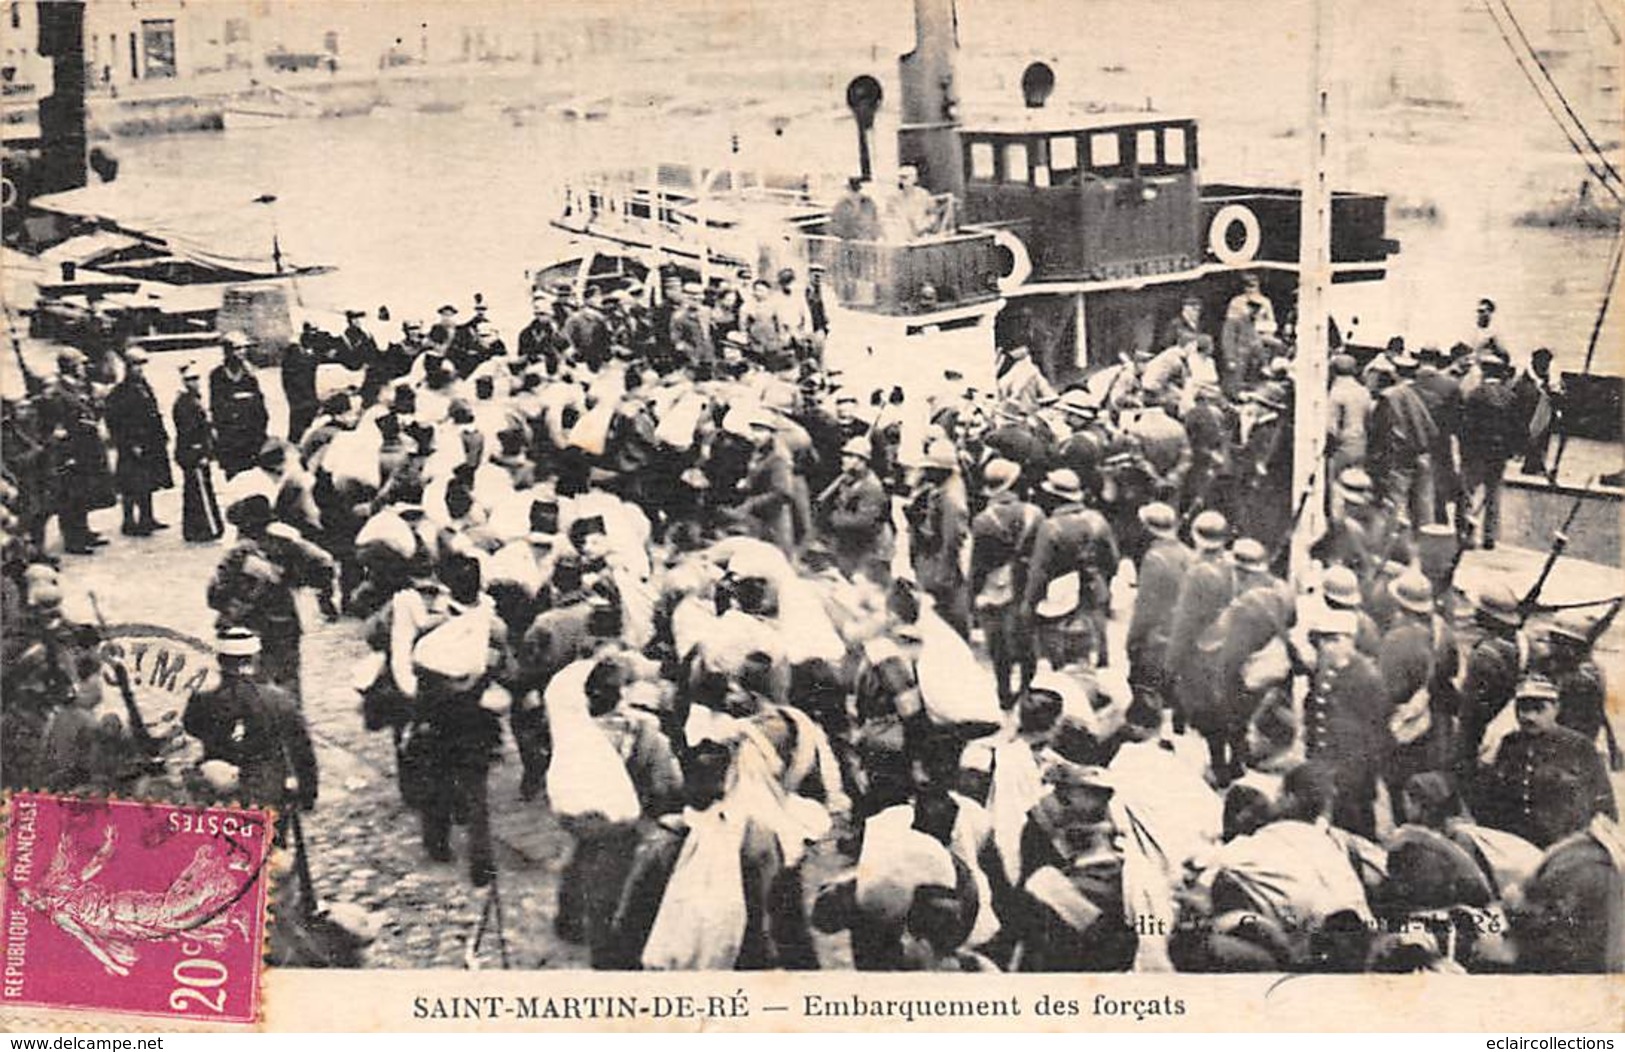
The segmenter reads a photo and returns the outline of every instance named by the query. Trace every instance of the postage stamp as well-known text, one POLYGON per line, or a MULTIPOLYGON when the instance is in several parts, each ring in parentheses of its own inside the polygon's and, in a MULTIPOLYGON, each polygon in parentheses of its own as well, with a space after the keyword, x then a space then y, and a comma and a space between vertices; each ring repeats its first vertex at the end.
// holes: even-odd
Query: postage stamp
POLYGON ((21 791, 8 797, 4 886, 0 888, 0 920, 4 947, 0 978, 0 1005, 133 1014, 212 1023, 252 1023, 260 1016, 260 960, 267 916, 267 861, 271 855, 272 815, 264 810, 86 799, 21 791))

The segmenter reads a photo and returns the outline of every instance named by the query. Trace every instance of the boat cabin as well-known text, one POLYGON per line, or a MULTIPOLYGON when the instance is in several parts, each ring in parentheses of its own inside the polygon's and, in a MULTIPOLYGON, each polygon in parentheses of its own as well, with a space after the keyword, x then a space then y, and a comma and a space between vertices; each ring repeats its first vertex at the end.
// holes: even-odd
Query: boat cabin
MULTIPOLYGON (((1124 119, 1119 113, 1094 119, 1034 109, 1008 121, 968 122, 961 132, 965 191, 963 218, 969 224, 1007 228, 1026 246, 1031 273, 1040 280, 1102 281, 1176 272, 1196 266, 1203 258, 1197 132, 1192 118, 1124 119)), ((1018 270, 1030 269, 1017 259, 1018 270)))

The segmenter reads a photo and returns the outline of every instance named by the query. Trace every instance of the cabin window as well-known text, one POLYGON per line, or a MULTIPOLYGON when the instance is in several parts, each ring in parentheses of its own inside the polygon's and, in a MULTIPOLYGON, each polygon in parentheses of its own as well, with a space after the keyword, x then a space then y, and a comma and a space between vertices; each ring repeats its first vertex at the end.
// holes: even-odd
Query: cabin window
POLYGON ((1119 174, 1105 170, 1118 168, 1122 163, 1118 132, 1099 132, 1090 136, 1089 167, 1104 174, 1119 174))
POLYGON ((1051 171, 1049 167, 1044 165, 1035 165, 1032 170, 1032 186, 1039 188, 1047 188, 1051 186, 1051 171))
POLYGON ((1078 167, 1077 141, 1073 136, 1057 136, 1049 139, 1049 167, 1057 175, 1069 175, 1075 172, 1078 167))
POLYGON ((1138 131, 1136 135, 1136 161, 1139 166, 1147 168, 1153 167, 1161 163, 1158 154, 1158 134, 1156 129, 1144 128, 1138 131))
POLYGON ((1029 161, 1026 143, 1017 142, 1006 144, 1004 152, 1004 181, 1008 183, 1025 183, 1029 181, 1029 161))
POLYGON ((1179 125, 1163 129, 1163 153, 1162 164, 1171 168, 1185 169, 1189 167, 1185 129, 1179 125))
POLYGON ((992 181, 996 178, 995 159, 995 151, 993 145, 987 142, 973 142, 970 146, 970 153, 971 169, 970 176, 973 180, 992 181))

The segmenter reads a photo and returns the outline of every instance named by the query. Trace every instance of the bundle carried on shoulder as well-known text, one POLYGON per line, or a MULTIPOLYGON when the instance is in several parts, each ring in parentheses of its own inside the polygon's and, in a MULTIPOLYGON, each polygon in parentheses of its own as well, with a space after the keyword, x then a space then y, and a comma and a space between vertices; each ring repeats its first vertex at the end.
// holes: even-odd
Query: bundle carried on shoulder
POLYGON ((922 703, 930 720, 940 726, 963 724, 992 724, 995 728, 1003 722, 996 686, 988 669, 979 661, 967 642, 934 611, 927 609, 920 614, 917 625, 922 645, 916 669, 922 703))
POLYGON ((479 678, 486 672, 490 629, 487 615, 482 611, 470 611, 453 615, 422 635, 413 647, 412 662, 417 669, 457 683, 468 683, 479 678))
POLYGON ((543 704, 555 748, 545 779, 550 808, 560 818, 583 818, 596 814, 613 823, 630 823, 640 818, 642 807, 622 758, 589 714, 585 687, 596 660, 589 658, 574 662, 554 675, 543 694, 543 704))

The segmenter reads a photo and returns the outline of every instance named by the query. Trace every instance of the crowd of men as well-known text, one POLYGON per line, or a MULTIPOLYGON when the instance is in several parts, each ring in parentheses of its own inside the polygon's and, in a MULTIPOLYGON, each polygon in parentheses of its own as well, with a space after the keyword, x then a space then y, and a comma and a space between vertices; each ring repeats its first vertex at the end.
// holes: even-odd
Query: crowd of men
POLYGON ((487 775, 510 734, 523 767, 520 796, 576 842, 559 890, 558 932, 603 968, 818 968, 814 931, 847 934, 858 969, 1619 971, 1625 851, 1604 757, 1617 760, 1589 623, 1567 616, 1538 627, 1508 588, 1482 588, 1469 623, 1455 623, 1449 573, 1423 572, 1422 529, 1442 523, 1469 542, 1492 546, 1501 469, 1549 427, 1552 394, 1538 365, 1516 380, 1485 316, 1479 344, 1413 355, 1397 341, 1364 368, 1340 353, 1330 394, 1331 529, 1316 545, 1317 591, 1282 576, 1297 509, 1289 491, 1292 345, 1254 279, 1212 321, 1189 299, 1149 350, 1058 393, 1019 346, 1004 353, 995 389, 849 390, 820 361, 826 322, 815 274, 768 281, 542 288, 511 352, 480 304, 379 343, 358 311, 338 336, 308 328, 272 370, 251 368, 239 333, 207 380, 190 368, 167 427, 136 350, 123 354, 104 400, 73 351, 30 405, 6 405, 5 780, 12 785, 151 791, 164 751, 94 716, 102 684, 95 629, 65 621, 45 523, 55 515, 69 556, 97 551, 87 512, 121 503, 126 534, 158 531, 150 496, 181 471, 186 539, 233 537, 205 591, 220 627, 220 680, 186 705, 187 794, 310 809, 320 798, 301 697, 313 671, 301 668, 301 589, 361 633, 373 658, 354 674, 360 720, 394 742, 403 802, 419 814, 426 857, 451 861, 459 842, 475 886, 496 880, 487 775), (815 889, 802 876, 811 851, 836 851, 848 870, 815 889), (271 422, 261 384, 281 382, 289 419, 271 422), (1114 616, 1127 615, 1126 648, 1112 641, 1114 616))

